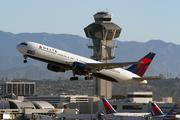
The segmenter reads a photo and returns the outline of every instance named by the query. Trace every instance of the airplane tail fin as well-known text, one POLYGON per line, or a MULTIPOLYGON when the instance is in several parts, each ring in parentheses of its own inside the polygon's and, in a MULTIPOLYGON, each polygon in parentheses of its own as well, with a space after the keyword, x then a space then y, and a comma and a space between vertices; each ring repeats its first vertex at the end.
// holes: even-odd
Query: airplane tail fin
POLYGON ((146 55, 146 56, 139 60, 139 62, 143 62, 141 64, 137 64, 133 65, 127 69, 127 70, 132 72, 142 77, 143 77, 144 74, 148 68, 151 62, 155 55, 155 53, 150 52, 150 53, 146 55))
POLYGON ((101 112, 103 115, 107 115, 106 114, 102 109, 101 112))
POLYGON ((111 105, 105 98, 102 98, 102 100, 104 105, 105 111, 106 109, 106 114, 118 113, 116 111, 111 105))
POLYGON ((166 115, 163 120, 175 120, 177 112, 179 105, 177 103, 166 115))
POLYGON ((70 108, 66 105, 62 105, 64 106, 64 109, 68 109, 70 108))
POLYGON ((155 116, 154 112, 152 110, 150 111, 152 116, 155 116))
POLYGON ((157 105, 156 103, 151 103, 153 110, 154 116, 163 115, 164 114, 161 110, 157 105))

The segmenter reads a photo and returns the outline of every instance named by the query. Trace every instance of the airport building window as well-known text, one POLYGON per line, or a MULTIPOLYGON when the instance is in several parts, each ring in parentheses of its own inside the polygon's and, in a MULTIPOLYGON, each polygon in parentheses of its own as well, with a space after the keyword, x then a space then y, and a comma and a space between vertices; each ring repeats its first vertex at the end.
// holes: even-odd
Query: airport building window
POLYGON ((8 84, 8 93, 11 93, 11 90, 12 84, 8 84))
POLYGON ((22 95, 26 95, 24 93, 24 84, 22 84, 22 95))
POLYGON ((31 95, 35 94, 35 83, 29 82, 7 82, 4 84, 2 84, 2 88, 1 92, 5 94, 8 93, 14 93, 16 95, 31 95))
POLYGON ((17 95, 17 84, 13 84, 13 93, 17 95))
POLYGON ((111 21, 111 18, 95 18, 95 21, 111 21))
POLYGON ((21 86, 20 85, 22 84, 18 84, 18 95, 21 95, 21 88, 20 90, 21 86))
POLYGON ((126 96, 129 98, 152 98, 152 95, 130 95, 126 96))
POLYGON ((34 84, 30 84, 30 94, 33 95, 34 93, 34 84))
POLYGON ((117 105, 112 105, 112 106, 116 111, 117 109, 117 105))
POLYGON ((28 95, 29 95, 29 84, 25 84, 25 94, 28 95))
POLYGON ((123 105, 123 109, 126 110, 142 110, 142 105, 131 105, 133 106, 129 105, 123 105))

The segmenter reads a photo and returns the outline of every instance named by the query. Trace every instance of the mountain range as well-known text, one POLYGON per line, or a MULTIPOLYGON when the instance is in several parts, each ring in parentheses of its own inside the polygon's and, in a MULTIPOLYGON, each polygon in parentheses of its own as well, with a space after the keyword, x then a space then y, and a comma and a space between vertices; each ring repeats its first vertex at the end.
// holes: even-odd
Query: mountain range
MULTIPOLYGON (((89 58, 93 52, 86 46, 92 44, 92 40, 76 35, 66 34, 60 34, 38 33, 23 33, 15 34, 8 32, 0 31, 0 79, 2 77, 12 79, 14 78, 27 77, 34 79, 52 79, 60 77, 69 78, 72 74, 71 72, 63 73, 55 73, 47 70, 46 68, 47 64, 28 58, 28 63, 24 64, 23 62, 24 58, 16 49, 16 45, 22 42, 27 41, 31 41, 39 43, 59 49, 76 54, 89 58)), ((162 40, 150 40, 146 42, 126 41, 127 42, 117 40, 115 44, 119 47, 115 51, 115 59, 113 59, 113 62, 125 62, 136 61, 145 56, 147 53, 152 52, 157 53, 149 68, 145 74, 145 76, 158 76, 162 74, 166 77, 180 77, 180 45, 172 43, 167 43, 162 40)))

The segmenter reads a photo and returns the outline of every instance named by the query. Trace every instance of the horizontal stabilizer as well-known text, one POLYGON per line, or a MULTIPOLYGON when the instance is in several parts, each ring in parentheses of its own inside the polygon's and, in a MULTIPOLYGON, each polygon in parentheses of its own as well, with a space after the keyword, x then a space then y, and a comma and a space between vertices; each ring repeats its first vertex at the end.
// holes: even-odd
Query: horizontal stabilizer
POLYGON ((164 80, 162 78, 150 77, 141 77, 143 78, 137 77, 133 77, 133 79, 142 81, 145 80, 164 80))

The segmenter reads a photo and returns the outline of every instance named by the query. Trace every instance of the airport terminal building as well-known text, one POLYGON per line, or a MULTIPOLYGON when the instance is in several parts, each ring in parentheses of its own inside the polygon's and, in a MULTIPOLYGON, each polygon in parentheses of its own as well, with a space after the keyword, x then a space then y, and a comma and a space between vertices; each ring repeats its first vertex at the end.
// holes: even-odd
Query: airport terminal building
POLYGON ((17 82, 2 82, 1 85, 2 89, 1 91, 3 95, 10 93, 13 93, 18 96, 33 95, 35 94, 35 82, 19 82, 15 81, 17 82))

